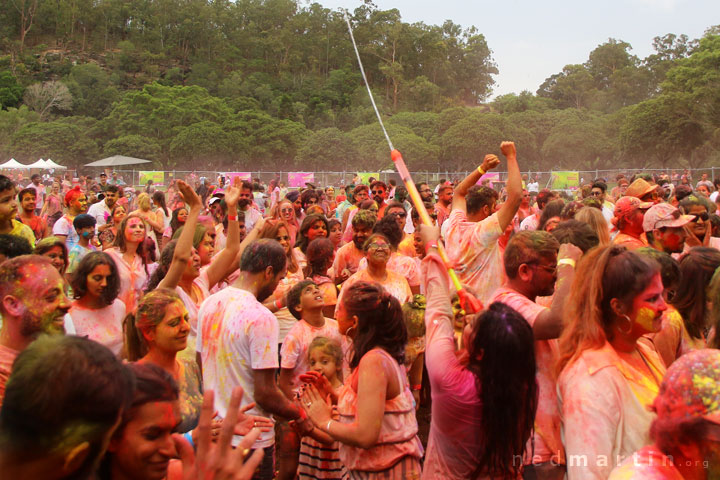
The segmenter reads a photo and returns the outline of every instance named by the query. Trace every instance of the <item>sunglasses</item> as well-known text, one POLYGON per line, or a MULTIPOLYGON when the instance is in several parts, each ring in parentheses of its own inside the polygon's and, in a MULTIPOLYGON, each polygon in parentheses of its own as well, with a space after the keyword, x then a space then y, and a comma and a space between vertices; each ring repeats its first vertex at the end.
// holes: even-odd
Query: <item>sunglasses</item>
POLYGON ((403 213, 399 212, 397 213, 393 213, 390 215, 396 216, 401 218, 405 218, 407 217, 407 213, 403 213))
POLYGON ((388 244, 381 243, 383 244, 375 243, 371 243, 369 246, 369 250, 371 249, 378 250, 380 249, 389 250, 390 248, 388 244))
POLYGON ((699 220, 699 219, 703 221, 704 222, 709 220, 709 214, 705 212, 704 212, 700 214, 696 214, 692 215, 694 218, 693 222, 695 222, 699 220))
POLYGON ((295 209, 289 208, 285 208, 281 209, 281 212, 284 213, 289 213, 293 211, 295 209))
POLYGON ((374 190, 370 192, 374 195, 378 194, 379 195, 385 194, 384 193, 384 191, 380 190, 374 190))

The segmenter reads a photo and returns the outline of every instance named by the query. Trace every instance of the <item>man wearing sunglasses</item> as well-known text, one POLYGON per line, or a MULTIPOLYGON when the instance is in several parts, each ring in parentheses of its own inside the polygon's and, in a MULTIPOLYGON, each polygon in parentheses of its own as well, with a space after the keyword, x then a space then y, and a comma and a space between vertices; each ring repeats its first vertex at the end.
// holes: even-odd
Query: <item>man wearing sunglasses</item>
POLYGON ((686 234, 685 227, 695 218, 689 215, 682 215, 678 209, 667 203, 662 203, 653 206, 644 214, 643 226, 649 246, 663 252, 670 254, 682 252, 685 244, 686 234))
POLYGON ((385 210, 387 206, 386 201, 388 197, 387 192, 387 187, 385 183, 379 180, 373 181, 370 186, 370 192, 374 201, 375 201, 378 206, 378 219, 380 219, 384 216, 385 210))
POLYGON ((602 207, 602 211, 603 215, 609 223, 613 216, 613 206, 610 202, 606 201, 607 184, 601 180, 595 180, 592 185, 590 193, 591 198, 593 198, 599 201, 602 207))

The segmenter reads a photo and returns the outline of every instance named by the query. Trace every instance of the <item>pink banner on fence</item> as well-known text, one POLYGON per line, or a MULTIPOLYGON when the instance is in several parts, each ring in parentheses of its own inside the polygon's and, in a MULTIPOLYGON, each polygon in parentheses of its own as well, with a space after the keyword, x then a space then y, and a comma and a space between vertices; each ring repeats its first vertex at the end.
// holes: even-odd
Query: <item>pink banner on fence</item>
POLYGON ((497 172, 490 172, 483 175, 482 175, 480 179, 477 183, 476 185, 482 185, 486 180, 490 180, 489 181, 488 187, 493 188, 493 182, 499 182, 500 180, 500 174, 497 172))
POLYGON ((310 172, 288 172, 288 187, 305 187, 307 183, 314 183, 314 173, 310 172))
POLYGON ((251 181, 251 173, 249 172, 227 172, 226 174, 225 172, 226 181, 225 185, 232 185, 234 178, 237 177, 244 181, 251 181))

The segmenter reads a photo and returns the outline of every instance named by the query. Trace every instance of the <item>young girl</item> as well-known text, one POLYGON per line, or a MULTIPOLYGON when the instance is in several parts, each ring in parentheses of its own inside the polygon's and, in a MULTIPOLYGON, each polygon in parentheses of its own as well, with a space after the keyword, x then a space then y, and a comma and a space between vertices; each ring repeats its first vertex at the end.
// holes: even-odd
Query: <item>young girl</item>
MULTIPOLYGON (((299 480, 324 479, 344 479, 348 473, 339 458, 338 443, 316 427, 310 435, 302 438, 301 443, 297 475, 299 480)), ((340 345, 335 341, 325 337, 316 337, 311 343, 308 349, 308 364, 311 372, 321 375, 326 378, 333 392, 338 395, 342 382, 343 353, 340 345)))
POLYGON ((343 237, 342 225, 340 221, 333 218, 328 221, 329 233, 329 238, 333 243, 336 252, 342 245, 342 235, 343 237))
POLYGON ((324 238, 317 238, 311 242, 307 249, 307 265, 305 276, 317 284, 323 296, 324 303, 323 312, 324 316, 330 318, 334 318, 335 307, 337 303, 337 288, 328 271, 332 266, 334 260, 335 254, 334 246, 331 240, 324 238))

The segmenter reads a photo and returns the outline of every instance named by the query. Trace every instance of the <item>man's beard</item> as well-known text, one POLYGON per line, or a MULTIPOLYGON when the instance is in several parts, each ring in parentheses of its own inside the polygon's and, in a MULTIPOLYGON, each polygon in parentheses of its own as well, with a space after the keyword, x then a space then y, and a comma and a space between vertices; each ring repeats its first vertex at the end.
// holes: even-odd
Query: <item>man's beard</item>
POLYGON ((237 205, 239 208, 244 209, 250 205, 251 204, 250 200, 245 198, 242 198, 238 200, 237 205))
POLYGON ((56 317, 55 316, 38 319, 34 318, 32 314, 25 310, 21 316, 20 331, 21 335, 26 338, 34 338, 44 333, 51 335, 64 335, 65 333, 64 324, 56 325, 54 321, 56 317))

